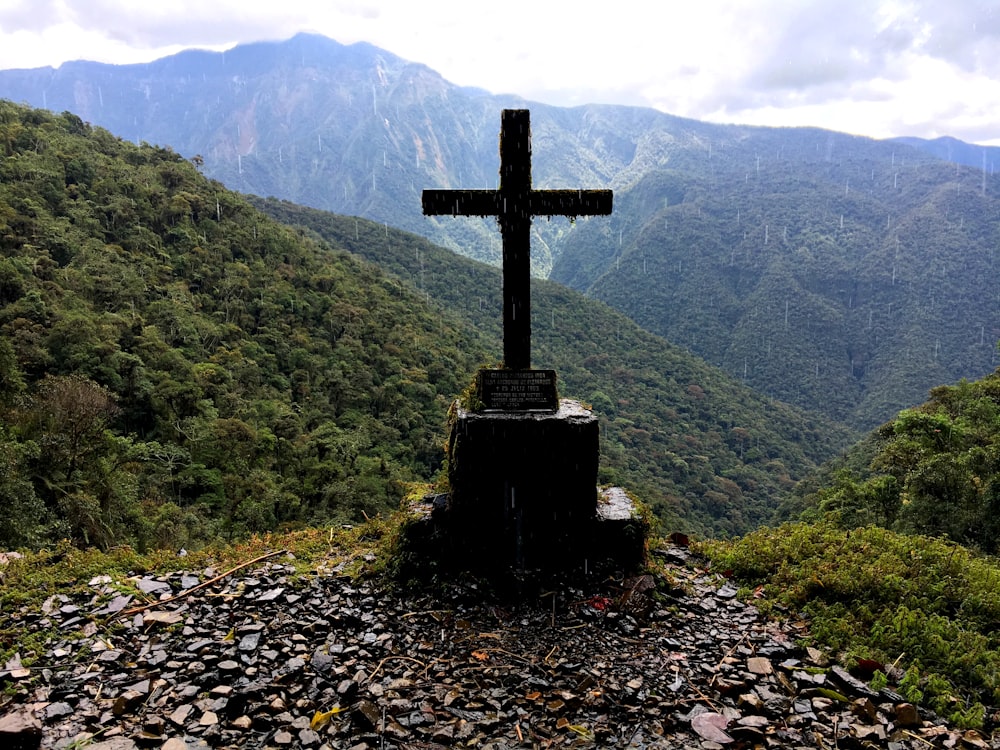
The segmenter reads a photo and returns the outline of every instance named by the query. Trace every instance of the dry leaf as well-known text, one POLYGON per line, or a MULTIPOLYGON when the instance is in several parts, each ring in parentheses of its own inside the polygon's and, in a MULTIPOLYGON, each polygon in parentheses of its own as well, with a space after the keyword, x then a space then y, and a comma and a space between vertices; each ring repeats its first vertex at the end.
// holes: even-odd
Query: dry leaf
POLYGON ((487 652, 480 650, 476 650, 471 653, 472 657, 481 662, 485 662, 489 659, 489 655, 487 652))
POLYGON ((341 707, 337 706, 326 712, 316 711, 310 723, 310 728, 315 730, 321 727, 330 721, 331 718, 343 710, 341 707))
POLYGON ((984 748, 988 747, 988 743, 985 742, 980 734, 975 730, 967 730, 962 737, 963 742, 974 747, 984 748))
POLYGON ((571 724, 566 727, 587 740, 593 740, 594 736, 592 732, 583 725, 573 725, 571 724))
POLYGON ((724 731, 729 721, 723 716, 717 713, 711 712, 704 712, 694 717, 691 721, 692 729, 703 739, 721 744, 728 744, 733 742, 733 738, 724 731))

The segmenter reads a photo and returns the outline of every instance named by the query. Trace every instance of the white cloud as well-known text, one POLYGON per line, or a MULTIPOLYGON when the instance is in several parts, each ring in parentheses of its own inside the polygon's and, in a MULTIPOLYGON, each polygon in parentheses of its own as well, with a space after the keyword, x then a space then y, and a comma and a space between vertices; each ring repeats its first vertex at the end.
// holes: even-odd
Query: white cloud
POLYGON ((505 3, 473 4, 465 0, 283 0, 279 3, 256 0, 162 0, 152 3, 129 0, 0 0, 0 68, 56 65, 72 58, 124 63, 146 61, 190 47, 222 49, 241 42, 288 38, 298 31, 316 31, 344 43, 368 41, 402 57, 427 64, 453 82, 561 105, 600 102, 654 106, 672 114, 721 121, 776 125, 816 125, 876 136, 948 134, 978 142, 1000 139, 1000 88, 1000 15, 993 0, 723 0, 650 4, 645 0, 623 0, 598 6, 568 1, 509 0, 505 3))

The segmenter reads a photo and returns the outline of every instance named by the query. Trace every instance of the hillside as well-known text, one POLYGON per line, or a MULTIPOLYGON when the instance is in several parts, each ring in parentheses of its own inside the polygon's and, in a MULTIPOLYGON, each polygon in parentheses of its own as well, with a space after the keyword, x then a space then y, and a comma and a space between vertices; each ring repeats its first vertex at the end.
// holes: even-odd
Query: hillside
MULTIPOLYGON (((347 46, 317 35, 301 34, 286 42, 241 45, 224 53, 189 51, 148 64, 116 66, 84 62, 67 63, 56 69, 0 71, 0 97, 58 111, 67 110, 132 142, 168 145, 187 157, 201 155, 205 173, 242 192, 278 196, 303 204, 367 218, 420 233, 473 257, 496 260, 500 254, 486 221, 456 223, 423 221, 418 192, 425 187, 477 188, 495 186, 498 168, 499 99, 452 85, 428 68, 362 42, 347 46)), ((590 187, 601 187, 610 175, 602 172, 604 159, 596 154, 585 169, 565 161, 565 149, 538 149, 553 152, 535 163, 535 184, 554 187, 571 186, 565 180, 587 179, 590 187)), ((546 227, 539 272, 546 273, 552 261, 548 247, 569 222, 546 227)), ((552 107, 547 118, 536 111, 536 144, 546 130, 564 131, 552 107)))
POLYGON ((808 518, 830 512, 847 528, 872 524, 906 533, 941 536, 993 555, 1000 551, 1000 435, 996 429, 1000 412, 1000 370, 980 380, 935 388, 927 402, 903 411, 857 444, 843 457, 824 466, 819 474, 796 490, 797 501, 790 502, 785 513, 804 513, 808 518))
POLYGON ((904 408, 922 402, 934 386, 983 376, 997 367, 996 342, 1000 333, 996 241, 1000 228, 1000 184, 996 177, 964 167, 911 160, 894 145, 816 131, 758 136, 763 156, 733 155, 718 147, 709 161, 717 163, 711 174, 669 169, 648 172, 638 184, 615 197, 622 218, 633 222, 618 234, 583 224, 554 266, 551 278, 571 285, 627 313, 642 326, 699 355, 759 391, 860 428, 870 429, 904 408))
POLYGON ((952 137, 945 136, 933 139, 928 139, 912 137, 896 137, 893 141, 915 147, 938 158, 952 163, 961 164, 986 171, 991 174, 995 173, 998 159, 1000 155, 1000 147, 994 146, 983 146, 964 142, 952 137))
MULTIPOLYGON (((615 215, 572 224, 563 219, 534 223, 533 270, 611 304, 647 328, 706 359, 766 395, 811 409, 867 430, 923 399, 932 387, 990 373, 1000 325, 992 257, 998 227, 993 152, 958 142, 878 141, 809 128, 767 128, 708 124, 647 109, 594 105, 564 109, 532 103, 534 183, 543 188, 614 188, 615 215), (972 164, 972 168, 943 163, 938 157, 972 164)), ((75 114, 131 141, 167 145, 188 157, 200 155, 205 173, 242 192, 276 197, 413 231, 469 257, 497 262, 501 245, 491 221, 421 217, 419 196, 422 188, 486 188, 497 184, 499 111, 528 102, 452 85, 428 68, 366 44, 344 45, 316 35, 299 35, 285 42, 242 45, 224 53, 189 51, 148 64, 117 66, 78 62, 51 69, 0 71, 0 96, 75 114)))
MULTIPOLYGON (((534 279, 532 290, 533 332, 533 366, 557 369, 562 394, 577 397, 592 405, 602 420, 602 483, 617 483, 636 491, 671 528, 681 527, 716 534, 735 534, 768 521, 777 501, 810 466, 827 459, 853 438, 851 432, 820 417, 763 397, 680 349, 644 331, 620 313, 557 284, 534 279)), ((334 246, 345 248, 374 262, 480 330, 500 339, 501 331, 501 278, 496 268, 458 256, 423 239, 349 217, 343 217, 284 202, 254 200, 256 206, 285 222, 310 228, 334 246)))
MULTIPOLYGON (((444 420, 451 400, 466 386, 476 366, 498 353, 499 281, 496 269, 459 258, 419 238, 367 222, 314 212, 338 228, 324 239, 277 224, 168 149, 127 144, 67 113, 59 116, 0 102, 0 132, 6 155, 0 166, 0 356, 4 360, 1 494, 13 512, 2 521, 3 544, 37 543, 60 535, 103 547, 123 539, 142 545, 195 545, 221 534, 234 535, 292 524, 350 521, 395 507, 411 481, 432 479, 441 465, 444 420), (387 266, 388 273, 358 256, 366 254, 387 266)), ((626 317, 567 289, 544 283, 536 297, 536 363, 558 369, 564 390, 593 402, 606 419, 602 480, 633 488, 670 526, 734 534, 768 520, 784 488, 849 442, 849 432, 800 411, 765 400, 634 325, 626 317)))
POLYGON ((0 102, 0 250, 0 356, 3 360, 0 495, 9 511, 0 522, 0 545, 13 546, 68 536, 81 543, 191 546, 217 537, 271 529, 279 525, 350 521, 396 507, 408 481, 429 479, 440 466, 442 425, 449 405, 488 350, 482 337, 458 319, 424 304, 418 295, 343 250, 335 253, 268 219, 169 149, 130 145, 70 114, 57 116, 0 102))

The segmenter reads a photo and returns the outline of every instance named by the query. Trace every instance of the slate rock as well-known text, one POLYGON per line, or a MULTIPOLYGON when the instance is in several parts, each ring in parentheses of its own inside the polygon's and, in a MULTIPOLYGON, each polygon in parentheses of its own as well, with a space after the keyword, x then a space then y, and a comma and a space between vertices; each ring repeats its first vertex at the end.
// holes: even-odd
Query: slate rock
POLYGON ((71 715, 75 712, 72 706, 65 702, 54 702, 46 706, 43 713, 46 721, 50 721, 62 717, 71 715))
POLYGON ((374 730, 379 727, 381 720, 381 712, 378 707, 370 700, 364 699, 359 701, 352 713, 352 718, 363 730, 370 731, 374 730))
POLYGON ((145 697, 145 693, 130 689, 120 694, 115 701, 112 710, 115 716, 121 716, 132 713, 145 697))
MULTIPOLYGON (((107 645, 108 630, 81 616, 114 595, 110 580, 84 597, 55 594, 45 604, 48 613, 24 613, 27 622, 53 633, 30 680, 14 680, 6 669, 6 717, 22 711, 44 730, 43 741, 28 735, 30 750, 99 740, 138 748, 255 750, 278 747, 430 750, 443 747, 512 747, 761 748, 896 749, 1000 747, 994 739, 948 727, 940 719, 908 723, 892 690, 875 694, 841 668, 830 668, 828 683, 804 670, 824 658, 803 646, 808 630, 796 622, 768 622, 757 609, 720 593, 728 582, 690 563, 694 553, 684 553, 689 564, 670 567, 671 584, 656 583, 657 604, 630 579, 604 578, 583 583, 557 581, 521 590, 514 605, 470 579, 450 581, 430 592, 387 591, 328 572, 298 579, 285 565, 261 565, 246 577, 233 576, 213 588, 190 592, 171 609, 174 627, 137 617, 119 618, 124 632, 107 645), (249 595, 228 599, 215 594, 245 590, 249 595), (311 718, 340 707, 314 728, 311 718), (835 700, 827 686, 847 699, 835 700)), ((187 573, 165 576, 177 590, 187 573)))
POLYGON ((172 591, 169 583, 152 578, 147 577, 136 580, 135 584, 139 590, 146 594, 163 593, 172 591))
POLYGON ((894 709, 895 724, 899 727, 910 728, 919 726, 923 723, 916 708, 912 703, 903 703, 897 704, 894 709))
POLYGON ((872 690, 868 685, 854 677, 845 669, 836 664, 829 671, 830 676, 845 689, 855 696, 864 697, 874 699, 878 697, 878 693, 872 690))
POLYGON ((258 647, 261 637, 259 632, 253 632, 255 633, 250 633, 242 637, 237 648, 243 652, 250 652, 255 651, 258 647))
POLYGON ((137 750, 137 745, 133 740, 123 737, 114 737, 93 744, 87 745, 87 750, 137 750))
POLYGON ((36 750, 40 747, 42 738, 42 722, 29 710, 23 707, 0 716, 0 746, 8 750, 36 750))

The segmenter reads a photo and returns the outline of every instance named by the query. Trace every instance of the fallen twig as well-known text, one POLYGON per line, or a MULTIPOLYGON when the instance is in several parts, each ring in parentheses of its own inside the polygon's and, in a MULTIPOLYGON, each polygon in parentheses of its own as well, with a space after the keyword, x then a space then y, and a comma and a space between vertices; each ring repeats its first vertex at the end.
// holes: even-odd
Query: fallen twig
MULTIPOLYGON (((744 642, 748 640, 749 634, 745 632, 738 642, 728 650, 722 658, 721 658, 716 666, 716 670, 720 669, 721 667, 726 661, 744 642)), ((716 679, 719 675, 718 671, 716 671, 709 682, 709 686, 713 686, 716 679)))
POLYGON ((418 664, 426 670, 427 668, 427 664, 413 657, 400 656, 389 656, 382 659, 373 671, 371 675, 367 677, 367 682, 371 682, 376 674, 378 673, 386 662, 390 660, 404 660, 413 662, 418 664))
POLYGON ((155 607, 163 605, 180 599, 221 580, 246 567, 286 552, 287 551, 283 549, 264 554, 253 559, 240 564, 222 574, 201 583, 166 599, 135 607, 118 612, 116 617, 133 615, 155 607))
POLYGON ((720 710, 714 701, 707 696, 693 683, 689 681, 688 683, 689 685, 699 697, 699 698, 707 703, 714 711, 719 712, 720 710))

